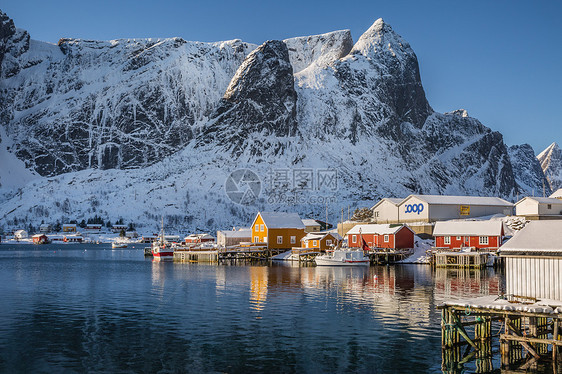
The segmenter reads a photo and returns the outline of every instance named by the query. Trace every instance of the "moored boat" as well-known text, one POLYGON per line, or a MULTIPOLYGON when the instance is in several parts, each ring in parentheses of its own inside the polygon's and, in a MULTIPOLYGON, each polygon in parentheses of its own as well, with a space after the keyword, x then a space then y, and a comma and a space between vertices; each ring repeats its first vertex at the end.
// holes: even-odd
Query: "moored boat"
POLYGON ((316 264, 319 266, 360 266, 369 265, 370 263, 369 257, 365 256, 362 250, 351 250, 337 249, 330 253, 325 255, 317 256, 315 259, 316 264))
POLYGON ((119 248, 127 248, 127 243, 121 242, 113 242, 112 244, 112 248, 114 249, 119 248))
POLYGON ((171 243, 167 242, 165 239, 163 224, 163 217, 162 219, 162 225, 161 232, 157 240, 152 243, 151 251, 153 256, 155 260, 173 260, 174 252, 174 248, 171 243))

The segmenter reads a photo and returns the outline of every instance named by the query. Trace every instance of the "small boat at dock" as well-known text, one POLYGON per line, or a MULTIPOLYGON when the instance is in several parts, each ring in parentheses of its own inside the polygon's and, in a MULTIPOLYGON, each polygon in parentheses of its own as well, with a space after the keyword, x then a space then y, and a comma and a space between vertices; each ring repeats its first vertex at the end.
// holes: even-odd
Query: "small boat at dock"
POLYGON ((163 217, 162 219, 162 225, 161 232, 157 240, 152 243, 151 250, 152 255, 155 260, 173 260, 174 254, 175 249, 173 245, 165 240, 164 230, 163 223, 163 217))
POLYGON ((113 242, 112 244, 112 248, 114 249, 121 248, 127 248, 127 243, 119 242, 113 242))
POLYGON ((315 261, 317 266, 362 266, 369 265, 370 261, 369 257, 365 256, 362 250, 337 249, 332 252, 327 254, 315 257, 315 261))

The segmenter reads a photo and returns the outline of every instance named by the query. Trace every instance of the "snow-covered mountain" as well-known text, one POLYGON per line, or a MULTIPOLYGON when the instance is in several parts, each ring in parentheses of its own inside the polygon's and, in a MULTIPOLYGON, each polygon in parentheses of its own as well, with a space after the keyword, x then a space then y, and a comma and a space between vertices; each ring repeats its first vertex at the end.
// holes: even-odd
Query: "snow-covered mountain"
POLYGON ((562 151, 558 145, 554 142, 537 156, 539 162, 550 185, 551 190, 555 191, 562 188, 562 151))
POLYGON ((521 145, 515 145, 508 148, 508 150, 516 181, 520 189, 519 193, 523 195, 534 196, 541 196, 544 190, 545 196, 548 196, 552 193, 549 182, 544 173, 532 147, 528 144, 521 145))
POLYGON ((354 44, 348 30, 265 43, 258 47, 238 40, 213 43, 188 42, 180 38, 119 40, 106 42, 63 39, 56 45, 31 40, 25 31, 16 29, 8 17, 0 13, 0 85, 2 140, 12 168, 17 169, 16 156, 32 172, 42 174, 19 190, 11 188, 0 189, 0 221, 12 225, 15 218, 37 222, 87 218, 95 214, 114 220, 118 217, 148 225, 164 213, 179 227, 206 229, 244 225, 257 210, 288 210, 323 218, 328 205, 329 220, 336 221, 342 207, 370 205, 380 197, 414 193, 514 196, 522 189, 543 187, 535 170, 518 164, 515 171, 510 157, 523 160, 517 152, 509 153, 500 133, 492 131, 462 110, 443 114, 433 111, 425 97, 416 56, 409 44, 380 18, 354 44), (230 188, 254 187, 258 181, 260 189, 246 206, 233 201, 230 188), (244 168, 249 172, 229 174, 244 168))

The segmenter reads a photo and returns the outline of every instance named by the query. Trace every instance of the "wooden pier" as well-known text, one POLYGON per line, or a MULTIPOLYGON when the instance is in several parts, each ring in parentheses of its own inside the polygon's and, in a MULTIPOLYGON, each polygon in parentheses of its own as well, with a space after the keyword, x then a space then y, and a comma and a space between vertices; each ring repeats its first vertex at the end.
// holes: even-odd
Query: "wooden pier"
POLYGON ((444 267, 461 268, 472 268, 481 269, 487 266, 490 254, 489 252, 467 252, 437 251, 432 253, 432 262, 434 266, 440 268, 444 267))
POLYGON ((405 259, 412 254, 413 250, 393 250, 375 249, 364 253, 370 258, 370 264, 391 264, 405 259))
POLYGON ((321 252, 319 248, 310 248, 294 247, 296 248, 292 248, 291 253, 293 258, 297 258, 298 263, 299 262, 313 262, 316 256, 323 254, 325 253, 321 252))
POLYGON ((540 365, 552 366, 554 373, 558 373, 562 364, 562 301, 550 301, 555 305, 548 305, 548 301, 543 303, 535 299, 511 296, 506 299, 490 297, 461 301, 447 302, 438 307, 441 311, 442 345, 442 369, 444 373, 464 373, 464 365, 471 361, 475 361, 476 373, 487 373, 493 371, 493 354, 499 349, 501 369, 507 372, 525 372, 529 369, 535 369, 540 365))
POLYGON ((173 257, 174 261, 185 262, 218 262, 219 258, 218 251, 216 250, 210 250, 178 250, 174 251, 174 255, 173 257))

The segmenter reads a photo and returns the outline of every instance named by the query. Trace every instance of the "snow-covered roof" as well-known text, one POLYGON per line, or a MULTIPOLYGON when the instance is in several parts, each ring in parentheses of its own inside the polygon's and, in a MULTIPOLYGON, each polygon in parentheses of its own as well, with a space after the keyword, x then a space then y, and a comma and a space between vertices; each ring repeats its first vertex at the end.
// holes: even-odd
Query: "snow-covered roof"
POLYGON ((250 237, 252 236, 251 231, 251 229, 246 229, 234 230, 218 231, 217 236, 219 232, 220 233, 226 237, 233 238, 245 238, 250 237))
POLYGON ((376 234, 380 235, 389 234, 394 234, 404 227, 412 231, 407 225, 385 224, 364 224, 362 225, 356 225, 346 233, 349 234, 360 234, 360 229, 362 234, 376 234))
POLYGON ((257 214, 260 214, 264 222, 268 229, 277 228, 293 228, 304 229, 305 227, 301 219, 297 213, 275 212, 261 212, 257 214))
POLYGON ((553 204, 562 205, 562 200, 554 198, 546 197, 525 197, 517 202, 515 205, 519 204, 525 200, 533 200, 541 204, 553 204))
POLYGON ((333 233, 327 232, 316 232, 312 233, 309 233, 300 240, 306 241, 304 240, 321 240, 328 235, 334 236, 333 237, 337 240, 339 236, 339 235, 333 233))
POLYGON ((503 221, 499 220, 488 220, 486 221, 440 221, 436 222, 434 227, 433 236, 461 236, 465 235, 474 236, 502 236, 503 221))
POLYGON ((78 225, 74 224, 64 224, 61 226, 66 227, 75 227, 78 225))
POLYGON ((44 234, 36 234, 32 236, 32 238, 45 237, 47 236, 44 234))
POLYGON ((316 226, 320 227, 322 225, 316 221, 317 220, 311 219, 302 219, 302 223, 306 226, 316 226))
POLYGON ((405 199, 401 198, 383 198, 372 207, 371 210, 375 209, 375 208, 381 204, 386 201, 391 203, 396 206, 397 206, 405 199))
POLYGON ((206 233, 203 233, 199 234, 191 234, 185 237, 184 240, 189 239, 214 239, 214 237, 206 233))
POLYGON ((562 254, 562 220, 548 220, 544 221, 531 221, 500 248, 500 253, 521 252, 556 252, 562 254))
POLYGON ((403 203, 410 198, 414 197, 430 204, 439 205, 471 205, 496 206, 500 206, 513 207, 513 204, 503 199, 496 197, 467 196, 456 196, 434 195, 410 195, 401 202, 403 203))
POLYGON ((560 188, 549 196, 551 198, 562 198, 562 188, 560 188))

